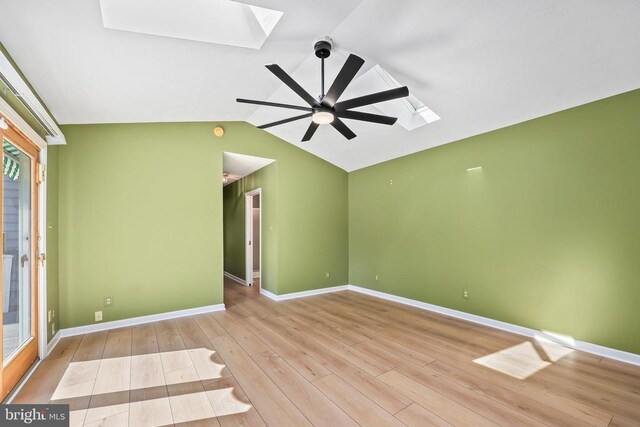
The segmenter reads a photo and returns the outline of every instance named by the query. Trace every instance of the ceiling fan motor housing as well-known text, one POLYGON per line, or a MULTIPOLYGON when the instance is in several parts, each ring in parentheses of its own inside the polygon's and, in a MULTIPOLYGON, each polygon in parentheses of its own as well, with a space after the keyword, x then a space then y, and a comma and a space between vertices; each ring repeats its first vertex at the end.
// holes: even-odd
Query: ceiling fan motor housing
POLYGON ((333 42, 331 38, 326 36, 316 40, 314 45, 315 55, 319 58, 328 58, 330 55, 333 46, 333 42))

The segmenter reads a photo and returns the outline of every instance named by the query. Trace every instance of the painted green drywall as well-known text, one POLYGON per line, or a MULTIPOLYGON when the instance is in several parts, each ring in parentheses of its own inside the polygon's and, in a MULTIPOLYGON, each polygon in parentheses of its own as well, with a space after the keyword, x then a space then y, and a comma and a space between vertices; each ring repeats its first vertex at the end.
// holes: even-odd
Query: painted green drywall
POLYGON ((291 158, 284 162, 278 157, 278 178, 280 183, 278 197, 278 274, 277 293, 281 294, 347 284, 348 280, 348 174, 342 170, 313 156, 306 156, 295 159, 291 158), (324 277, 328 271, 331 278, 324 277), (290 164, 296 167, 286 167, 290 164))
POLYGON ((59 149, 59 258, 61 328, 94 323, 94 312, 102 309, 104 321, 108 321, 214 304, 222 302, 221 273, 222 258, 221 229, 215 221, 221 217, 220 196, 221 160, 209 124, 139 124, 135 125, 78 125, 62 127, 68 143, 59 149), (103 301, 108 296, 113 298, 113 307, 103 307, 103 301))
POLYGON ((347 284, 348 274, 348 176, 346 172, 322 160, 288 144, 277 144, 271 152, 260 157, 276 159, 275 163, 227 187, 225 201, 231 202, 225 206, 228 229, 225 238, 225 265, 234 271, 228 272, 245 279, 244 226, 244 193, 256 188, 263 188, 262 200, 263 226, 263 287, 274 293, 282 294, 347 284))
POLYGON ((68 145, 59 148, 59 228, 60 328, 94 323, 94 311, 102 310, 107 321, 212 304, 222 303, 223 244, 222 191, 222 155, 224 151, 277 159, 277 205, 271 231, 275 237, 265 240, 271 247, 268 264, 269 290, 282 293, 347 283, 348 276, 347 173, 314 156, 246 123, 231 122, 220 124, 226 129, 223 139, 212 135, 213 123, 178 123, 75 125, 62 126, 68 145), (113 307, 102 307, 106 295, 115 298, 113 307), (333 275, 330 280, 323 278, 327 270, 333 275))
POLYGON ((47 190, 46 207, 47 205, 46 232, 46 242, 47 270, 46 274, 47 282, 47 310, 55 314, 47 324, 48 328, 47 333, 48 341, 53 338, 51 326, 55 324, 55 331, 59 331, 59 320, 60 316, 59 303, 58 248, 58 153, 59 147, 51 146, 47 148, 47 174, 46 178, 47 190))
MULTIPOLYGON (((262 204, 261 211, 263 227, 262 238, 263 260, 261 273, 262 277, 261 287, 275 293, 277 292, 278 276, 278 269, 277 265, 278 255, 277 234, 273 229, 277 225, 278 199, 278 166, 276 162, 224 187, 223 192, 224 271, 246 280, 245 261, 245 194, 249 191, 260 188, 261 192, 262 204)), ((341 190, 346 191, 346 183, 341 190)), ((342 279, 346 284, 346 275, 342 279)))
POLYGON ((245 250, 244 241, 245 233, 244 229, 245 225, 245 219, 243 214, 245 207, 245 202, 244 197, 245 193, 244 188, 237 180, 236 183, 230 184, 223 188, 223 241, 224 263, 224 271, 244 280, 246 275, 245 268, 245 250))
POLYGON ((349 226, 350 280, 353 284, 536 329, 569 335, 577 339, 640 354, 640 191, 640 90, 621 95, 349 173, 349 226), (468 300, 462 297, 465 288, 471 292, 468 300), (466 171, 481 165, 482 170, 466 171))

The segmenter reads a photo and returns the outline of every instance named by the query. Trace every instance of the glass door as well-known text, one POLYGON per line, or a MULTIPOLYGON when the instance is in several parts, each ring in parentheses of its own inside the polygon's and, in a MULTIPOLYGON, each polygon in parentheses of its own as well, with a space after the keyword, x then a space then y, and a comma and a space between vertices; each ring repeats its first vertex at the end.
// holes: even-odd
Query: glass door
POLYGON ((0 400, 4 398, 37 358, 37 307, 36 266, 35 256, 37 249, 37 191, 34 172, 37 167, 37 149, 18 132, 11 128, 2 131, 2 179, 0 190, 2 197, 2 270, 1 274, 2 288, 1 298, 2 304, 2 389, 0 400))

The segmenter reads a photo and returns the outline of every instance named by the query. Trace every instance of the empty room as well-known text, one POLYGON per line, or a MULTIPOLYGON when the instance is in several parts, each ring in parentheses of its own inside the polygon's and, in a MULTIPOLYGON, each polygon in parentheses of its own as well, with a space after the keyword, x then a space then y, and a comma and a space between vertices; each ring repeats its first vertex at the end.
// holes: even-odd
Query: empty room
POLYGON ((0 0, 0 139, 2 143, 2 218, 0 418, 1 426, 535 426, 640 426, 640 2, 636 0, 405 0, 253 0, 0 0))

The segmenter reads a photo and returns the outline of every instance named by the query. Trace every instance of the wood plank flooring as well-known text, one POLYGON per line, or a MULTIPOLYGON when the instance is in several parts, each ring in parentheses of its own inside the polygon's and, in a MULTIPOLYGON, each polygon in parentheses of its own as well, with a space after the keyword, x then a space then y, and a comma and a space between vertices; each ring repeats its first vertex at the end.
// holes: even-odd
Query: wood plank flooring
POLYGON ((226 311, 194 316, 62 339, 50 356, 44 360, 16 397, 14 403, 68 403, 72 412, 71 426, 125 425, 236 426, 436 426, 555 425, 640 426, 640 368, 572 350, 544 340, 535 340, 348 291, 274 303, 256 291, 225 279, 226 311))

